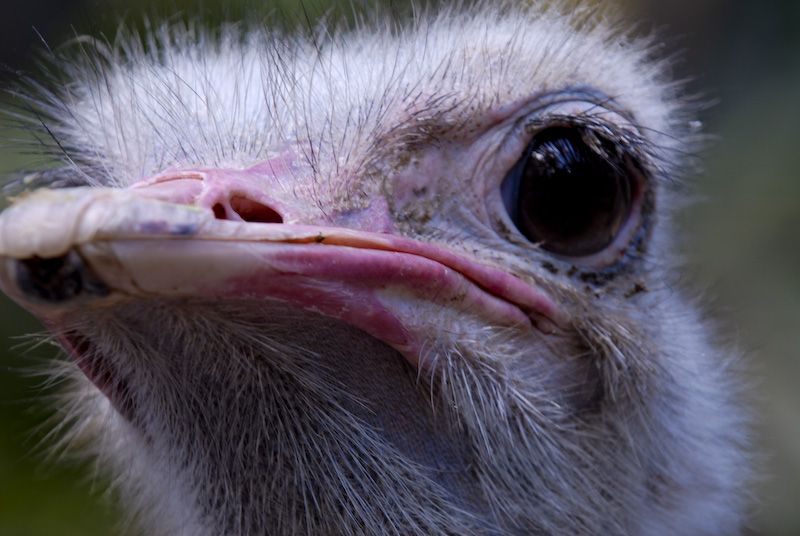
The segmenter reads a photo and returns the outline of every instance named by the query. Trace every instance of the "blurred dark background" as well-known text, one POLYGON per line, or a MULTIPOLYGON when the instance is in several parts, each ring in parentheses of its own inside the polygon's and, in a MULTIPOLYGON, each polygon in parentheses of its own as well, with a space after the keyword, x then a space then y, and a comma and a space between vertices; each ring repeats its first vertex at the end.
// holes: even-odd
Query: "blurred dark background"
MULTIPOLYGON (((800 3, 796 0, 619 0, 643 30, 654 29, 664 36, 667 52, 681 53, 674 75, 689 79, 690 92, 714 104, 702 113, 706 130, 719 138, 705 156, 706 174, 697 186, 706 200, 684 216, 687 233, 688 272, 711 297, 724 334, 748 356, 760 399, 762 413, 761 442, 767 457, 763 485, 757 490, 762 503, 751 533, 766 536, 800 535, 800 265, 800 3)), ((91 468, 66 459, 54 464, 41 444, 50 427, 41 425, 53 410, 35 400, 50 388, 26 372, 57 352, 53 347, 31 348, 20 335, 41 332, 37 322, 0 295, 0 536, 51 536, 132 534, 129 527, 119 526, 103 480, 92 476, 91 468)), ((152 18, 190 11, 201 13, 206 20, 233 19, 257 6, 287 13, 291 20, 313 19, 326 10, 321 0, 307 0, 304 11, 292 0, 286 2, 141 0, 4 0, 0 29, 0 86, 8 85, 22 73, 36 74, 35 55, 84 32, 112 38, 121 19, 130 25, 140 25, 144 15, 152 18)), ((7 140, 15 134, 0 130, 0 174, 37 164, 34 157, 14 155, 7 140)))

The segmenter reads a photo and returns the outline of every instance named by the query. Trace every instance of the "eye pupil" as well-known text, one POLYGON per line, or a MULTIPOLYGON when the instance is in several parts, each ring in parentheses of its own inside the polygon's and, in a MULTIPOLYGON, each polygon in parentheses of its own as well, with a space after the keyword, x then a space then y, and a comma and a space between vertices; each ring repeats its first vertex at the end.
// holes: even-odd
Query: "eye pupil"
POLYGON ((538 243, 547 251, 566 256, 586 256, 601 251, 613 241, 630 214, 632 201, 631 181, 627 159, 618 152, 612 143, 582 129, 567 127, 552 127, 537 133, 511 174, 517 185, 516 207, 509 207, 519 229, 531 242, 538 243))

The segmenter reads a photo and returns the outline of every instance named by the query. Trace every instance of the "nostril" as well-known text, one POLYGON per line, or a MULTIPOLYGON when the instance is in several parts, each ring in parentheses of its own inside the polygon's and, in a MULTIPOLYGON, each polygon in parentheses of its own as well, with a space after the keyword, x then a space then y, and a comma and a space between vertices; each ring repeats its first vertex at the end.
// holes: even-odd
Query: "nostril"
POLYGON ((218 202, 211 207, 215 218, 223 220, 231 220, 262 223, 283 223, 283 218, 278 212, 270 207, 259 202, 243 196, 232 196, 226 203, 218 202))
POLYGON ((215 218, 223 220, 227 219, 227 212, 225 208, 221 203, 216 203, 212 208, 215 218))
MULTIPOLYGON (((283 218, 279 213, 270 207, 248 198, 244 197, 235 196, 230 199, 230 208, 244 220, 248 222, 271 223, 283 223, 283 218)), ((214 210, 215 216, 219 218, 217 215, 217 206, 215 205, 214 210)))

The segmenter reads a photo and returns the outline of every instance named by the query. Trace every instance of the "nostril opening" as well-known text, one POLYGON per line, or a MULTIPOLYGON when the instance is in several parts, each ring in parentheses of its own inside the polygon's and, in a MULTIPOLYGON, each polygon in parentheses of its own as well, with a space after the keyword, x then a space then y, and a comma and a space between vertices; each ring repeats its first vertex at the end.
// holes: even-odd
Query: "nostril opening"
MULTIPOLYGON (((249 222, 268 223, 283 223, 283 218, 279 213, 270 207, 248 198, 244 197, 232 197, 230 200, 230 208, 245 221, 249 222)), ((218 213, 215 205, 214 209, 215 215, 218 213)))
POLYGON ((225 208, 221 203, 216 203, 212 208, 215 218, 223 220, 227 219, 227 216, 225 208))

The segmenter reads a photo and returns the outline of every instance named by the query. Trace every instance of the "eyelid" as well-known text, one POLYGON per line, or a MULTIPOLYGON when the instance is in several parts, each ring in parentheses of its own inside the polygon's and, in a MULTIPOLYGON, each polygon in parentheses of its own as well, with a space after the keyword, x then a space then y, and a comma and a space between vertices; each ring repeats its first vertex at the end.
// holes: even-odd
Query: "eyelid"
POLYGON ((596 104, 587 102, 575 103, 560 103, 562 104, 546 109, 545 113, 528 116, 522 125, 527 136, 532 137, 537 131, 555 126, 563 126, 580 127, 595 131, 600 136, 610 139, 623 141, 631 145, 637 145, 644 142, 640 132, 632 123, 616 112, 602 107, 596 104))
MULTIPOLYGON (((537 132, 547 128, 558 126, 570 126, 587 128, 595 131, 602 137, 616 140, 631 148, 630 152, 632 156, 647 154, 646 141, 633 123, 619 112, 593 100, 565 99, 562 95, 559 100, 543 104, 540 100, 528 107, 520 107, 508 134, 501 140, 495 159, 496 169, 510 171, 537 132)), ((497 187, 500 183, 486 185, 491 189, 497 187)), ((636 162, 641 168, 646 167, 644 162, 636 162)), ((504 180, 506 174, 502 174, 500 181, 504 180)))

